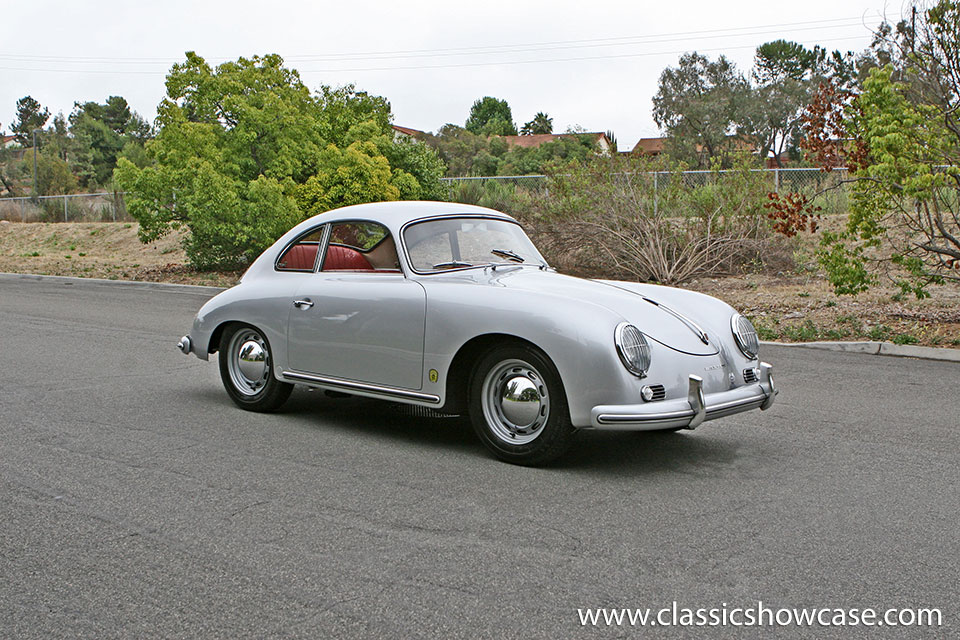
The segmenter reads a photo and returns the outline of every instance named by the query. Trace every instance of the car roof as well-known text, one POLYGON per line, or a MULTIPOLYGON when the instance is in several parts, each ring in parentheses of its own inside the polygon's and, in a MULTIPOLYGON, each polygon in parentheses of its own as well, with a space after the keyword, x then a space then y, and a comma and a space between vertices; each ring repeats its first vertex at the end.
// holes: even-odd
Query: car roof
POLYGON ((457 203, 429 201, 389 201, 354 205, 331 210, 312 217, 299 223, 283 235, 252 264, 242 279, 272 272, 274 262, 281 250, 296 238, 320 225, 341 220, 367 220, 382 223, 395 238, 399 238, 401 228, 410 221, 440 216, 452 215, 482 216, 517 222, 513 217, 495 210, 479 206, 457 203))
POLYGON ((513 217, 501 212, 481 206, 458 203, 431 201, 389 201, 354 205, 331 210, 312 217, 300 223, 292 230, 298 234, 312 227, 331 221, 349 219, 359 219, 375 221, 384 224, 392 233, 398 233, 401 227, 409 221, 443 215, 482 215, 515 221, 513 217))

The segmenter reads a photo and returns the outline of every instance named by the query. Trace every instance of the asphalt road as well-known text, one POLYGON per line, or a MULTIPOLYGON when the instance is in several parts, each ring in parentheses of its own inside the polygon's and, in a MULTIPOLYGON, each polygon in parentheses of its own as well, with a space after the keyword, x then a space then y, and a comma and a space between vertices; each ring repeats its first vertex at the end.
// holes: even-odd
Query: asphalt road
MULTIPOLYGON (((309 637, 458 638, 770 637, 771 629, 582 628, 576 610, 585 607, 734 607, 763 603, 778 607, 940 607, 946 626, 924 637, 957 637, 960 588, 960 366, 952 363, 766 347, 782 390, 775 408, 707 423, 693 434, 584 433, 562 462, 541 470, 510 466, 491 459, 467 425, 455 419, 420 418, 379 403, 296 391, 282 414, 262 415, 236 410, 221 387, 216 364, 183 356, 173 347, 210 291, 0 277, 0 638, 96 637, 309 637)), ((887 637, 893 629, 781 629, 776 637, 887 637)))

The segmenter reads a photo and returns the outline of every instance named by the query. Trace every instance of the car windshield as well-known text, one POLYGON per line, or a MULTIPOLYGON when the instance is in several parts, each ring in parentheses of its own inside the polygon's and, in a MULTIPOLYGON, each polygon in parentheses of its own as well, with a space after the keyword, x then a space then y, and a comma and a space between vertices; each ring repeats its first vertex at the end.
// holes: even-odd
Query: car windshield
POLYGON ((504 220, 477 218, 443 218, 416 223, 407 227, 404 232, 404 240, 411 264, 417 272, 434 272, 452 269, 503 263, 517 264, 522 262, 545 266, 545 261, 518 224, 504 220))

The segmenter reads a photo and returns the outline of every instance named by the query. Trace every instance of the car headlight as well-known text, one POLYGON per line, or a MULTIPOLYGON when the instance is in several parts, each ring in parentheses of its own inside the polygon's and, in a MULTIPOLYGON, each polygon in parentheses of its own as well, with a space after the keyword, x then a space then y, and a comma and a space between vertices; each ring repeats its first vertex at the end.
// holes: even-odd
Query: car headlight
POLYGON ((651 364, 651 351, 644 335, 634 326, 624 322, 617 326, 615 332, 615 343, 618 354, 622 362, 629 372, 639 377, 644 377, 651 364))
POLYGON ((741 352, 749 359, 756 359, 759 351, 759 341, 757 332, 749 319, 737 313, 732 316, 731 321, 731 329, 737 345, 741 352))

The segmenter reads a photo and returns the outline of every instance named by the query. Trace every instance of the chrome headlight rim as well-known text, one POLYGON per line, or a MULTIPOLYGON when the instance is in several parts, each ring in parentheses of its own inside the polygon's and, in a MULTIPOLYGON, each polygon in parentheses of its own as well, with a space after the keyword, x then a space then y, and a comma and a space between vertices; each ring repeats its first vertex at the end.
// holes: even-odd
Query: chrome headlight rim
POLYGON ((621 322, 615 329, 615 346, 621 362, 628 372, 640 378, 645 377, 652 361, 650 346, 644 334, 635 326, 627 322, 621 322), (627 344, 628 340, 636 344, 627 344), (639 349, 635 354, 634 349, 639 349))
POLYGON ((735 313, 731 318, 731 330, 736 344, 741 353, 750 360, 757 360, 759 353, 759 338, 756 329, 750 320, 745 316, 739 313, 735 313), (751 341, 748 336, 744 336, 744 331, 748 331, 752 337, 751 341), (746 323, 746 327, 741 325, 741 321, 746 323))

